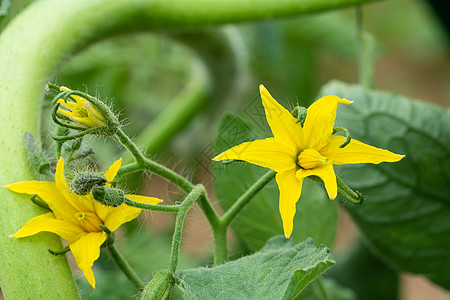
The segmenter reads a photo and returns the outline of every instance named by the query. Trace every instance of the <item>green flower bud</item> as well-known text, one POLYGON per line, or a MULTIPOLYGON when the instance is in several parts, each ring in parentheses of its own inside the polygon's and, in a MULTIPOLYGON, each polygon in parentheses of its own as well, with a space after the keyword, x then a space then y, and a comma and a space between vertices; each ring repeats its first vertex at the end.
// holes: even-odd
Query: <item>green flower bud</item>
POLYGON ((300 106, 296 106, 292 112, 291 111, 292 116, 293 116, 297 119, 296 122, 296 123, 300 123, 303 128, 304 123, 306 119, 307 113, 307 109, 304 107, 300 106))
POLYGON ((144 289, 141 295, 141 300, 153 300, 168 299, 170 292, 172 287, 175 282, 175 278, 173 274, 168 270, 159 270, 152 280, 150 282, 144 289))
POLYGON ((106 186, 95 186, 92 190, 92 194, 95 200, 106 206, 116 207, 122 204, 125 200, 125 195, 123 191, 119 189, 113 188, 106 186))
POLYGON ((81 174, 76 176, 70 185, 70 191, 78 195, 88 195, 94 187, 99 186, 103 186, 107 181, 107 180, 103 175, 93 174, 85 173, 87 174, 81 174))

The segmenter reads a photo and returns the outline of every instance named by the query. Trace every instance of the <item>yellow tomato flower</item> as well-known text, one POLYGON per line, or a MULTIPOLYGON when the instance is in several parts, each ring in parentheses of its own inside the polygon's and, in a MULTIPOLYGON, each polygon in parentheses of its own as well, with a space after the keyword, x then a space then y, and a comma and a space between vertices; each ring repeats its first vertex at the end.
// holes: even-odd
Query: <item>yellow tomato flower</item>
POLYGON ((343 148, 338 147, 347 139, 342 136, 333 135, 333 129, 336 116, 337 103, 351 104, 351 101, 334 96, 325 96, 316 101, 308 108, 304 124, 296 123, 296 119, 271 96, 264 86, 260 85, 260 91, 263 105, 265 110, 266 118, 274 137, 242 143, 228 150, 213 158, 215 161, 226 160, 241 160, 277 171, 276 178, 280 193, 279 204, 280 215, 282 219, 285 237, 289 238, 293 229, 293 220, 296 210, 296 204, 301 194, 303 180, 307 177, 315 175, 322 179, 330 199, 334 199, 337 195, 337 181, 333 166, 343 164, 394 162, 401 160, 405 155, 400 155, 362 143, 354 139, 343 148))
MULTIPOLYGON (((111 231, 115 231, 120 225, 132 220, 140 214, 141 210, 124 204, 116 207, 105 206, 94 200, 91 194, 81 196, 70 192, 64 176, 64 160, 61 156, 58 162, 55 175, 55 182, 47 181, 26 181, 4 186, 15 192, 31 194, 36 194, 46 202, 52 211, 36 217, 27 222, 20 230, 11 236, 18 238, 30 236, 43 231, 55 233, 67 241, 77 264, 90 284, 95 288, 95 279, 91 267, 100 254, 100 246, 105 242, 107 235, 98 225, 104 225, 111 231)), ((155 198, 136 195, 125 195, 130 199, 138 202, 150 204, 157 204, 163 200, 155 198)), ((112 181, 120 167, 122 158, 111 165, 104 175, 108 181, 112 181)))
MULTIPOLYGON (((107 125, 105 117, 102 114, 93 104, 84 98, 80 96, 76 95, 71 95, 76 102, 77 103, 70 102, 66 102, 62 99, 59 99, 57 102, 70 110, 64 110, 58 107, 58 112, 63 115, 67 117, 74 122, 86 127, 90 128, 95 127, 103 127, 107 125)), ((59 89, 62 91, 69 91, 71 90, 63 86, 59 89)))

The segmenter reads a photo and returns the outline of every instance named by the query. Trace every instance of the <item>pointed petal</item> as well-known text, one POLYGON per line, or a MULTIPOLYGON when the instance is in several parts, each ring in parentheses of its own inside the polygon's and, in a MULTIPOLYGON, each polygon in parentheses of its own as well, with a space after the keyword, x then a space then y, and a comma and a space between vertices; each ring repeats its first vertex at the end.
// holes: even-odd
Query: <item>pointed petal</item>
POLYGON ((66 199, 64 195, 58 189, 55 182, 45 181, 26 181, 24 182, 18 182, 4 187, 6 187, 15 192, 30 194, 36 194, 45 201, 58 219, 64 219, 73 223, 74 224, 79 224, 75 217, 75 214, 77 211, 66 199))
POLYGON ((104 222, 106 220, 107 216, 110 212, 112 208, 112 207, 107 206, 103 205, 97 201, 93 198, 92 194, 87 195, 89 196, 91 200, 90 200, 93 204, 94 211, 97 216, 104 222))
POLYGON ((74 116, 74 114, 73 113, 70 117, 71 120, 81 125, 83 125, 87 127, 98 127, 100 126, 91 119, 87 117, 80 117, 74 116))
POLYGON ((273 138, 268 138, 263 140, 257 140, 250 142, 246 142, 236 146, 224 152, 213 158, 215 161, 236 159, 244 161, 274 170, 278 172, 284 170, 289 169, 295 166, 295 153, 294 155, 290 153, 289 148, 279 143, 273 138))
POLYGON ((291 113, 282 106, 274 99, 263 85, 260 85, 260 92, 266 116, 267 121, 276 140, 285 144, 289 148, 291 153, 298 154, 299 150, 304 148, 304 138, 303 129, 299 123, 295 124, 296 120, 291 114, 291 113))
POLYGON ((57 102, 61 105, 67 108, 72 112, 74 111, 76 106, 78 105, 74 103, 69 101, 66 102, 62 99, 58 99, 57 102))
POLYGON ((66 206, 72 206, 75 210, 77 212, 90 211, 94 211, 93 205, 88 196, 83 196, 77 195, 73 193, 70 193, 69 188, 65 179, 64 172, 64 160, 61 156, 59 160, 58 159, 55 175, 55 181, 56 185, 60 192, 64 195, 65 199, 66 206))
POLYGON ((324 146, 329 137, 332 135, 336 116, 337 103, 343 103, 348 104, 353 103, 346 99, 342 99, 336 96, 324 96, 316 101, 308 107, 307 114, 303 128, 304 130, 306 144, 306 148, 319 149, 324 146))
POLYGON ((322 148, 319 152, 324 156, 331 160, 333 164, 339 165, 342 164, 348 164, 367 163, 378 164, 382 162, 396 162, 405 157, 405 155, 401 155, 390 152, 390 151, 374 147, 363 143, 355 139, 351 139, 350 143, 343 148, 338 147, 344 142, 346 138, 342 136, 332 136, 325 147, 322 148))
POLYGON ((67 117, 67 118, 71 118, 72 114, 72 112, 65 110, 61 110, 63 109, 58 108, 58 112, 63 115, 67 117))
POLYGON ((47 213, 33 218, 24 225, 21 229, 11 236, 16 238, 20 238, 30 236, 43 231, 55 233, 64 239, 71 243, 77 240, 85 232, 82 228, 71 223, 63 220, 56 219, 53 213, 47 213))
POLYGON ((291 169, 283 172, 277 173, 276 178, 277 183, 280 191, 279 206, 280 214, 282 219, 284 232, 286 238, 289 238, 292 232, 293 228, 293 221, 296 210, 296 204, 301 194, 303 179, 298 179, 296 176, 296 167, 291 169))
POLYGON ((100 247, 106 239, 106 234, 103 232, 98 232, 94 233, 89 233, 81 237, 76 241, 68 246, 72 252, 76 262, 78 266, 82 271, 84 275, 93 288, 95 289, 95 280, 92 268, 94 262, 100 255, 100 247))
POLYGON ((141 209, 128 206, 126 204, 122 204, 119 206, 111 209, 104 222, 104 224, 109 230, 114 231, 121 225, 134 219, 140 214, 141 210, 141 209))
POLYGON ((163 201, 163 200, 157 198, 144 196, 140 195, 125 195, 125 197, 126 197, 133 201, 141 203, 156 205, 163 201))
POLYGON ((337 195, 337 181, 333 166, 332 164, 325 164, 313 169, 306 170, 304 169, 299 169, 296 174, 297 178, 301 179, 313 175, 317 176, 323 180, 324 184, 327 192, 330 199, 334 200, 337 195))
POLYGON ((122 158, 120 158, 120 159, 114 162, 108 169, 105 173, 104 176, 106 177, 107 181, 113 181, 117 173, 121 166, 122 162, 122 158))

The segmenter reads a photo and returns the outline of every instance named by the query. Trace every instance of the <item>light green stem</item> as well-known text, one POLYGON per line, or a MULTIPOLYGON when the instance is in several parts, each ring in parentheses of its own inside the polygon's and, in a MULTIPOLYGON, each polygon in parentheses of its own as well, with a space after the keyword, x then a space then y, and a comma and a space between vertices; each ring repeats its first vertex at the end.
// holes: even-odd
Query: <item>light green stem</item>
POLYGON ((208 96, 211 92, 209 90, 211 85, 204 67, 197 63, 193 68, 191 75, 191 80, 184 88, 176 98, 171 101, 167 108, 140 133, 136 140, 138 145, 145 145, 147 154, 156 154, 166 144, 175 133, 184 128, 188 122, 208 100, 208 96))
MULTIPOLYGON (((0 175, 0 186, 14 182, 34 179, 34 175, 28 166, 22 140, 25 132, 31 132, 35 137, 39 137, 39 120, 42 95, 45 84, 67 58, 94 42, 116 35, 155 29, 173 29, 292 16, 304 13, 311 13, 368 2, 372 0, 283 0, 279 1, 263 0, 258 2, 234 0, 213 2, 204 0, 193 1, 186 5, 186 0, 138 0, 134 1, 124 0, 69 0, 65 1, 53 0, 42 0, 34 2, 18 16, 5 28, 0 37, 0 110, 5 117, 0 126, 0 164, 2 168, 0 175)), ((17 195, 1 187, 0 192, 0 262, 0 276, 2 283, 2 290, 6 297, 12 299, 42 298, 49 299, 75 299, 79 297, 66 260, 62 257, 54 258, 41 249, 56 249, 61 247, 60 239, 53 235, 45 233, 25 239, 10 239, 9 235, 15 232, 29 220, 43 211, 31 203, 26 196, 17 195)), ((190 191, 189 186, 182 181, 183 189, 190 191)))
POLYGON ((199 199, 200 196, 206 194, 206 192, 203 185, 196 185, 184 200, 180 206, 180 210, 178 211, 174 233, 172 241, 172 246, 171 251, 169 271, 175 273, 178 261, 180 244, 181 242, 181 238, 184 222, 185 217, 194 202, 199 199))
POLYGON ((115 245, 114 243, 109 243, 108 245, 107 243, 107 248, 112 257, 116 264, 130 281, 135 287, 135 288, 139 290, 143 290, 145 286, 144 282, 143 282, 137 274, 132 268, 129 264, 128 262, 118 250, 115 245))
POLYGON ((233 205, 221 218, 222 225, 228 226, 235 217, 262 188, 276 176, 276 172, 271 170, 267 172, 252 185, 233 205))
POLYGON ((363 29, 363 15, 362 8, 359 6, 355 7, 356 23, 356 34, 358 49, 358 62, 359 84, 369 89, 373 88, 373 76, 375 67, 374 62, 375 41, 374 37, 363 29))

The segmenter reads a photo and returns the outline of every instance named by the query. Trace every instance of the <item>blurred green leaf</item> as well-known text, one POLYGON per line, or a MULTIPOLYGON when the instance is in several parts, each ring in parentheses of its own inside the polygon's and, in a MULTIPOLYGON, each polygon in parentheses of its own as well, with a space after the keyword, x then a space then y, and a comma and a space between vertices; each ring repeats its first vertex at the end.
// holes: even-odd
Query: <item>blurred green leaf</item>
MULTIPOLYGON (((255 251, 261 248, 268 239, 283 232, 281 220, 278 209, 279 191, 274 179, 260 192, 250 202, 231 224, 236 234, 244 243, 249 251, 255 251)), ((321 186, 308 180, 303 185, 302 194, 297 205, 297 213, 294 219, 294 229, 292 237, 296 242, 311 236, 317 243, 332 246, 336 232, 337 210, 336 203, 329 200, 321 186)), ((258 179, 265 173, 267 169, 245 163, 235 162, 230 165, 225 165, 221 162, 213 162, 212 167, 216 194, 222 208, 226 210, 258 179)), ((256 133, 238 117, 231 115, 225 115, 219 128, 213 151, 218 154, 242 142, 256 139, 256 133)))
MULTIPOLYGON (((298 300, 357 300, 357 297, 353 291, 340 285, 333 279, 320 277, 313 282, 295 299, 298 300)), ((382 297, 377 299, 383 299, 382 297)))
POLYGON ((293 240, 287 240, 282 235, 270 239, 265 246, 259 252, 214 268, 202 268, 182 271, 178 272, 178 286, 184 293, 184 299, 289 299, 297 295, 318 276, 335 263, 329 249, 322 245, 318 248, 314 247, 312 239, 308 239, 304 242, 295 245, 293 240))
POLYGON ((337 173, 352 187, 357 189, 367 196, 367 201, 361 206, 345 205, 366 237, 368 241, 378 255, 399 270, 421 274, 446 288, 450 288, 450 196, 450 110, 387 93, 366 90, 358 86, 350 86, 335 81, 322 88, 321 95, 334 94, 356 102, 351 105, 341 105, 338 110, 337 126, 344 126, 350 130, 354 137, 369 144, 401 154, 406 154, 406 158, 397 163, 386 163, 378 165, 352 165, 342 166, 337 173))
POLYGON ((327 272, 326 276, 334 279, 336 283, 351 289, 360 299, 369 300, 395 300, 399 299, 399 275, 385 264, 373 255, 362 242, 358 240, 353 247, 348 247, 351 249, 346 249, 342 252, 342 256, 337 255, 336 259, 339 263, 337 264, 327 272))

